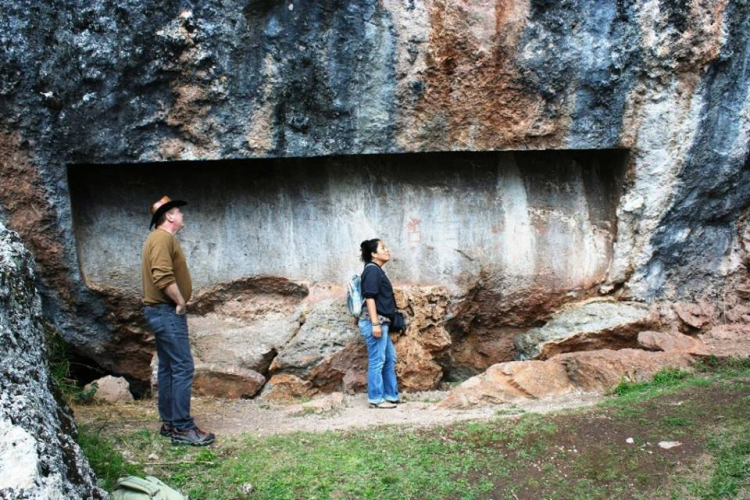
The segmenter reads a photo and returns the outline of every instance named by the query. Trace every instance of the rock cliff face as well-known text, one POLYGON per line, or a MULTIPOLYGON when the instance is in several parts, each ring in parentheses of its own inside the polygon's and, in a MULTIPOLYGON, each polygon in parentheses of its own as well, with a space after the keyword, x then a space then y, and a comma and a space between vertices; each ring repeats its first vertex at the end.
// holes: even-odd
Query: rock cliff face
MULTIPOLYGON (((429 367, 482 369, 512 356, 512 337, 547 320, 563 303, 602 294, 647 303, 709 304, 705 325, 747 321, 745 232, 750 186, 750 77, 750 5, 740 0, 627 0, 618 2, 521 0, 487 2, 366 0, 301 2, 268 0, 185 2, 67 2, 29 3, 1 0, 0 37, 4 50, 0 57, 0 214, 36 257, 46 314, 79 350, 112 371, 144 382, 150 369, 151 340, 138 313, 138 251, 148 223, 147 206, 164 194, 191 200, 184 240, 197 283, 207 293, 246 279, 288 280, 311 291, 292 308, 286 294, 269 310, 270 318, 286 310, 277 336, 255 315, 247 326, 230 314, 210 313, 223 328, 203 337, 236 329, 264 339, 265 353, 236 352, 248 369, 267 377, 294 353, 282 350, 308 342, 298 334, 341 319, 330 316, 337 306, 321 306, 315 290, 339 290, 355 269, 358 241, 380 234, 397 256, 389 268, 393 281, 405 286, 445 286, 446 312, 439 325, 451 339, 429 367)), ((664 305, 664 320, 680 323, 680 316, 664 305)), ((293 366, 287 373, 308 376, 307 367, 293 366)), ((206 364, 215 364, 216 353, 206 352, 206 364)))
POLYGON ((40 299, 36 291, 33 259, 16 235, 0 224, 0 343, 3 347, 3 354, 0 360, 0 497, 34 499, 105 498, 107 494, 96 487, 96 479, 74 438, 76 428, 68 409, 60 406, 53 396, 50 381, 40 299))

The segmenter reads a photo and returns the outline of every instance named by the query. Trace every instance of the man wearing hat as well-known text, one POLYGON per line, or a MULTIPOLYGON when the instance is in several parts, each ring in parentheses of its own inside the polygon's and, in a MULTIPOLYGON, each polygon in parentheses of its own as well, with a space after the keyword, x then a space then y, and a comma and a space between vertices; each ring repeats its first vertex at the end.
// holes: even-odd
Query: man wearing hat
POLYGON ((194 366, 189 344, 186 314, 186 304, 192 294, 192 284, 184 254, 175 235, 184 227, 182 211, 178 208, 188 203, 165 196, 151 206, 152 218, 150 228, 157 226, 149 235, 143 246, 142 273, 145 317, 155 336, 158 359, 158 408, 163 425, 160 430, 161 436, 170 436, 172 443, 199 446, 209 445, 215 440, 214 434, 202 431, 196 426, 190 413, 190 404, 194 366))

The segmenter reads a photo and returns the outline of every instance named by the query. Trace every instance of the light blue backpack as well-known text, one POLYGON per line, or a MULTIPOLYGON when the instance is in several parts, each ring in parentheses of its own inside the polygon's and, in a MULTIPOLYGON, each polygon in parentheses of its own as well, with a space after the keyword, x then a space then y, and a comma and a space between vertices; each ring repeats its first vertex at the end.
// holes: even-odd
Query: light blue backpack
MULTIPOLYGON (((351 278, 347 286, 347 308, 350 314, 355 318, 359 318, 362 312, 364 300, 361 289, 361 274, 354 274, 351 278)), ((377 266, 374 263, 366 263, 365 270, 369 265, 377 266)))

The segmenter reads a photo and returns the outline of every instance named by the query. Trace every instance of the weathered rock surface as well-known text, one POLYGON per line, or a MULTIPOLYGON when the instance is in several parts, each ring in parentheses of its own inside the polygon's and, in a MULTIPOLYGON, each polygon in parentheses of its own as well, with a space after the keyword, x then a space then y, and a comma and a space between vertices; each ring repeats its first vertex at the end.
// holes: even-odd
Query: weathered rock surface
POLYGON ((84 344, 79 347, 80 354, 98 362, 103 369, 118 374, 128 375, 133 383, 131 387, 136 393, 145 394, 149 388, 147 382, 151 369, 151 362, 154 346, 152 332, 148 329, 143 312, 143 306, 140 294, 111 287, 103 286, 91 283, 90 289, 104 304, 105 310, 101 313, 106 319, 108 328, 113 332, 112 336, 100 343, 84 344))
POLYGON ((308 378, 318 390, 328 392, 336 390, 353 391, 356 387, 366 387, 367 352, 366 347, 359 337, 344 348, 328 355, 309 372, 308 378), (365 378, 365 385, 362 386, 361 382, 363 374, 365 378))
POLYGON ((313 386, 311 382, 289 373, 283 373, 271 376, 264 388, 261 397, 266 400, 278 402, 286 402, 293 401, 300 398, 310 397, 319 392, 313 386))
POLYGON ((449 303, 447 290, 441 287, 406 287, 395 290, 397 306, 405 313, 408 324, 407 331, 396 337, 394 342, 397 354, 396 370, 401 390, 417 391, 434 389, 442 379, 444 370, 442 363, 447 362, 448 350, 451 345, 451 339, 443 324, 449 303))
POLYGON ((750 325, 720 325, 713 328, 707 333, 699 337, 705 344, 708 353, 721 357, 735 356, 740 357, 746 357, 750 356, 750 325))
POLYGON ((664 368, 672 368, 689 369, 694 359, 690 354, 679 352, 651 352, 629 348, 616 351, 606 349, 602 350, 561 354, 552 359, 563 364, 572 383, 575 387, 585 391, 605 391, 613 388, 619 383, 624 380, 632 382, 645 382, 651 380, 654 374, 664 368))
POLYGON ((96 478, 75 439, 76 428, 69 409, 57 402, 52 393, 40 299, 36 291, 34 265, 31 256, 15 233, 8 231, 0 222, 0 345, 4 346, 0 361, 0 497, 45 500, 55 498, 106 498, 106 493, 96 486, 96 478))
POLYGON ((657 326, 658 316, 647 306, 639 303, 596 299, 566 306, 542 327, 532 329, 526 333, 515 338, 518 359, 547 359, 560 353, 610 348, 617 349, 636 346, 638 332, 657 326))
POLYGON ((353 324, 342 299, 327 299, 311 305, 311 309, 305 313, 304 322, 296 334, 284 347, 272 363, 270 367, 271 374, 283 371, 303 376, 308 375, 319 363, 324 362, 328 356, 332 355, 351 345, 362 342, 357 329, 353 324))
POLYGON ((200 292, 191 305, 191 313, 189 317, 189 326, 194 354, 198 361, 212 365, 252 370, 265 375, 277 353, 295 334, 299 327, 299 311, 301 302, 308 294, 307 286, 279 278, 248 277, 220 286, 211 287, 200 292))
POLYGON ((695 355, 708 355, 707 345, 700 339, 682 334, 678 332, 665 332, 645 331, 638 334, 638 344, 640 348, 650 351, 659 351, 670 352, 675 351, 684 352, 695 355))
POLYGON ((280 316, 274 319, 273 317, 250 323, 242 322, 230 317, 224 317, 214 314, 203 316, 188 315, 191 345, 196 361, 219 366, 232 366, 256 371, 260 373, 267 373, 270 366, 277 353, 294 335, 299 327, 294 318, 280 316))
POLYGON ((134 399, 130 391, 129 383, 122 377, 105 376, 92 382, 84 387, 85 392, 91 390, 96 383, 96 390, 93 397, 94 400, 111 404, 119 402, 124 402, 133 401, 134 399))
POLYGON ((716 315, 714 306, 705 302, 700 303, 678 303, 673 306, 674 311, 684 327, 685 331, 696 331, 700 330, 709 324, 716 315))
POLYGON ((684 352, 650 352, 636 349, 608 350, 599 350, 561 354, 545 361, 527 361, 500 363, 492 366, 484 373, 468 380, 453 390, 438 406, 442 408, 463 408, 485 404, 499 404, 526 398, 536 398, 560 395, 577 390, 603 392, 613 388, 623 380, 641 382, 650 380, 656 372, 666 367, 689 369, 695 358, 684 352))
POLYGON ((249 369, 245 369, 232 366, 196 363, 193 384, 193 390, 196 395, 211 396, 230 399, 250 398, 259 393, 266 381, 265 377, 259 373, 249 369))
POLYGON ((514 339, 525 330, 517 328, 500 328, 480 333, 474 332, 468 335, 452 335, 451 358, 450 369, 451 373, 459 377, 466 373, 473 375, 477 374, 498 363, 514 360, 516 355, 514 339))
MULTIPOLYGON (((367 351, 358 329, 347 314, 342 298, 338 297, 313 303, 298 333, 282 350, 271 365, 271 373, 292 373, 310 381, 315 389, 325 392, 340 390, 350 392, 366 390, 367 351)), ((451 340, 444 327, 444 318, 449 300, 447 291, 441 287, 398 287, 396 291, 397 305, 404 311, 410 326, 403 335, 392 335, 397 352, 396 370, 402 390, 426 390, 435 388, 443 377, 443 367, 440 362, 447 362, 451 340)))
POLYGON ((469 379, 450 392, 446 399, 439 403, 438 408, 465 408, 487 404, 498 404, 511 402, 521 399, 551 396, 568 393, 574 389, 569 379, 562 363, 551 361, 521 361, 495 364, 482 374, 469 379))

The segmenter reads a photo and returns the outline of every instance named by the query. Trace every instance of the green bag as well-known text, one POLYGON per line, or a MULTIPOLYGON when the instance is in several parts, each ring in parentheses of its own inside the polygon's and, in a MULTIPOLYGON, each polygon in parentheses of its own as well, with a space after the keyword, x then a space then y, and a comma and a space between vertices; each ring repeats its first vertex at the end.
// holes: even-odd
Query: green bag
POLYGON ((111 495, 111 500, 190 500, 185 496, 171 488, 157 478, 150 476, 143 478, 135 476, 129 476, 118 479, 115 488, 111 495))

